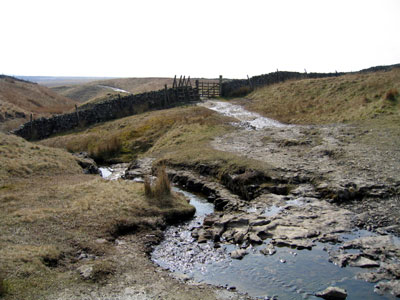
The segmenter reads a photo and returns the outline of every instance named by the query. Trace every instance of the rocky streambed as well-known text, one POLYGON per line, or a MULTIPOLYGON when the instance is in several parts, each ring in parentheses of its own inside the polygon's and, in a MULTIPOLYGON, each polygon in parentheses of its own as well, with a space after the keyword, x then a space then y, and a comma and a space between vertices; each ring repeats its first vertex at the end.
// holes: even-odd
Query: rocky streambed
MULTIPOLYGON (((353 214, 324 201, 314 201, 310 199, 301 199, 302 203, 289 204, 279 207, 279 211, 274 214, 267 210, 229 213, 214 212, 204 216, 198 216, 191 222, 169 228, 162 243, 156 247, 151 258, 161 266, 179 274, 179 278, 222 286, 240 291, 261 299, 277 298, 282 299, 315 299, 315 293, 331 286, 343 288, 348 291, 349 299, 373 298, 380 299, 391 299, 395 297, 387 292, 396 288, 398 275, 395 270, 399 268, 398 252, 400 244, 398 239, 388 235, 382 236, 368 231, 354 229, 351 222, 353 214), (374 287, 376 292, 383 295, 374 294, 374 287)), ((191 202, 196 206, 196 201, 191 202)))
MULTIPOLYGON (((398 238, 355 228, 354 223, 355 213, 321 199, 311 197, 312 189, 309 185, 301 185, 289 195, 265 194, 254 201, 244 203, 217 184, 199 177, 195 183, 195 176, 190 176, 185 172, 169 169, 170 179, 194 190, 202 184, 213 196, 208 198, 181 190, 196 208, 196 214, 193 220, 177 226, 171 226, 165 231, 163 241, 154 248, 151 257, 154 262, 163 268, 171 271, 173 276, 190 284, 205 283, 223 287, 243 293, 258 299, 316 299, 315 293, 329 287, 339 287, 347 291, 349 299, 394 299, 398 282, 399 258, 400 243, 398 238), (226 205, 227 211, 222 210, 216 211, 212 202, 219 199, 221 193, 227 202, 230 195, 234 206, 226 205)), ((151 158, 138 161, 125 171, 122 177, 138 180, 143 176, 151 173, 151 158)), ((118 165, 107 169, 121 174, 126 165, 118 165)))

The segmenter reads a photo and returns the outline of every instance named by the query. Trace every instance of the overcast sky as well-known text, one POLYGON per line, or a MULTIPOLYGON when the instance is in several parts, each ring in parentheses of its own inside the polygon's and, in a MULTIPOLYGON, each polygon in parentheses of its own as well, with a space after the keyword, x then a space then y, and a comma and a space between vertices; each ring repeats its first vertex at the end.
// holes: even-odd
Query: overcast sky
POLYGON ((225 77, 240 78, 281 70, 317 72, 353 71, 373 66, 400 63, 400 0, 273 0, 249 0, 245 1, 227 0, 142 0, 138 1, 110 0, 0 0, 0 74, 22 75, 139 77, 171 77, 175 75, 189 75, 193 77, 216 77, 221 74, 225 77))

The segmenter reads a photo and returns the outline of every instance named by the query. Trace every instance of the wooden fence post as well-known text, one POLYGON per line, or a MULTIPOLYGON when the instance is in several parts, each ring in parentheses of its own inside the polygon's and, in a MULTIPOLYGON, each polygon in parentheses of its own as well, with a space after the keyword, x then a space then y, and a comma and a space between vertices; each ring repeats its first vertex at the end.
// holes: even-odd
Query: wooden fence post
POLYGON ((181 75, 179 80, 178 87, 181 87, 182 81, 182 75, 181 75))
POLYGON ((176 81, 177 75, 175 75, 172 88, 175 89, 176 87, 176 81))
POLYGON ((247 74, 247 76, 248 82, 251 89, 253 89, 253 86, 251 80, 247 74))

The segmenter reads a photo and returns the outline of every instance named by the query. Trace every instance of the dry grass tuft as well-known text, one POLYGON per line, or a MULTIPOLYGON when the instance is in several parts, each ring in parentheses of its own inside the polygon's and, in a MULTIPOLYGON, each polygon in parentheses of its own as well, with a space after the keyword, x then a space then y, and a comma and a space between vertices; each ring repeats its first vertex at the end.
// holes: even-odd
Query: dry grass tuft
POLYGON ((111 158, 117 155, 122 148, 122 144, 119 138, 115 136, 112 136, 102 140, 102 143, 97 144, 97 145, 90 149, 89 150, 89 154, 91 157, 97 161, 102 162, 106 161, 111 158))
POLYGON ((165 165, 163 165, 158 168, 157 173, 157 178, 154 184, 152 186, 150 179, 148 178, 145 179, 144 187, 144 191, 146 196, 151 202, 155 204, 159 207, 170 207, 172 198, 176 196, 171 192, 171 185, 167 174, 165 165))

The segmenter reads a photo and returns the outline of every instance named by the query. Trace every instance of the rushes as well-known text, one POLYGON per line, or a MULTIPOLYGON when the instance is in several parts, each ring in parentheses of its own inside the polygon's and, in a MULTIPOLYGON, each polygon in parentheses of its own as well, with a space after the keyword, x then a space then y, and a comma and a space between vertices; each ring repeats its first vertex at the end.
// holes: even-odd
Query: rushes
POLYGON ((171 185, 167 175, 165 166, 161 166, 157 172, 157 178, 154 184, 151 184, 151 181, 149 177, 146 177, 144 183, 144 189, 145 195, 148 199, 152 199, 154 203, 158 206, 163 207, 171 205, 171 198, 172 194, 171 189, 171 185))

